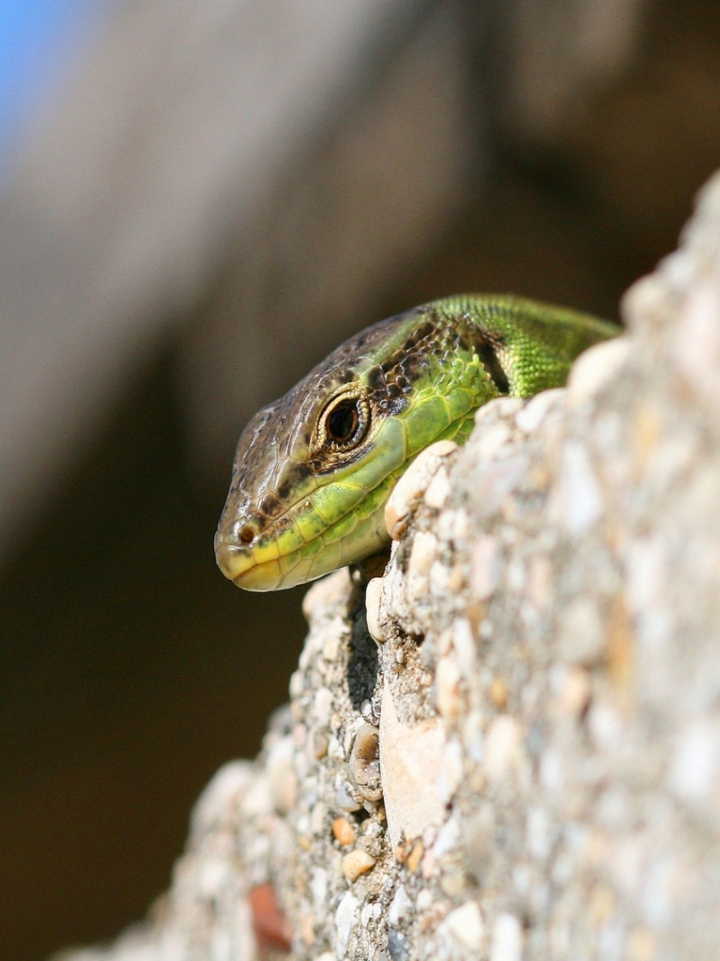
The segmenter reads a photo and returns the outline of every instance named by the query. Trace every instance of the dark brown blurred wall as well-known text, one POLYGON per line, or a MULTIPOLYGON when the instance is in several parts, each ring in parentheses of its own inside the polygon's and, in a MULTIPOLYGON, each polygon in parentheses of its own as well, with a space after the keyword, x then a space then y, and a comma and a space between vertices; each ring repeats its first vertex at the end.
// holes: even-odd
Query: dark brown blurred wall
MULTIPOLYGON (((0 863, 0 957, 36 961, 63 944, 109 937, 143 912, 168 881, 172 861, 181 849, 191 803, 222 761, 255 752, 270 709, 282 702, 303 632, 299 592, 248 596, 224 582, 214 565, 211 539, 224 496, 234 433, 254 407, 286 387, 351 329, 433 296, 464 289, 515 290, 612 315, 626 285, 672 248, 698 186, 720 162, 720 15, 711 2, 614 3, 615 23, 602 2, 569 3, 555 19, 539 0, 534 4, 490 3, 482 16, 463 4, 409 4, 394 22, 366 26, 350 89, 323 112, 262 197, 213 239, 201 267, 163 253, 169 270, 141 311, 132 301, 133 329, 145 331, 132 350, 119 350, 128 367, 104 402, 97 392, 74 396, 88 408, 68 465, 38 473, 44 504, 23 520, 0 582, 0 863), (179 296, 173 282, 185 271, 192 294, 179 296), (438 145, 421 136, 428 129, 443 131, 438 145)), ((154 7, 173 22, 175 46, 212 33, 188 0, 180 23, 164 5, 154 7)), ((116 42, 127 45, 148 14, 137 0, 118 21, 116 42)), ((160 19, 145 38, 148 54, 161 30, 160 19)), ((157 75, 148 67, 137 82, 138 92, 157 75)), ((227 40, 227 58, 242 38, 235 32, 227 40)), ((203 64, 198 40, 193 63, 203 64)))

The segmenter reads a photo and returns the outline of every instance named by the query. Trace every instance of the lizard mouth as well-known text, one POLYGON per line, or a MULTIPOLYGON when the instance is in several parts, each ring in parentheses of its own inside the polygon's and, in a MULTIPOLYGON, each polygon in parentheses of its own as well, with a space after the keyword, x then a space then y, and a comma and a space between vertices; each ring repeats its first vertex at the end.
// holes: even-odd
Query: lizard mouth
POLYGON ((215 535, 214 544, 215 554, 217 563, 224 576, 233 581, 238 577, 242 577, 243 573, 254 565, 250 550, 246 547, 233 542, 228 542, 225 536, 218 531, 215 535))

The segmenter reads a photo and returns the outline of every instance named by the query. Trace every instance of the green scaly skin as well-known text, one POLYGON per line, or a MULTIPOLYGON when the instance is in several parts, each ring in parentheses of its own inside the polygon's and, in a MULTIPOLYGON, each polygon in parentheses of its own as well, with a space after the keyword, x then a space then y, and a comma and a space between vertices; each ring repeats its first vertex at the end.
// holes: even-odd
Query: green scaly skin
POLYGON ((590 345, 618 335, 619 327, 584 314, 511 296, 471 295, 443 298, 373 325, 340 346, 281 399, 260 411, 245 428, 237 449, 231 487, 215 540, 217 562, 225 575, 249 591, 289 588, 366 558, 388 547, 389 539, 384 523, 384 504, 398 479, 421 449, 445 437, 463 443, 472 429, 475 409, 499 396, 530 397, 542 390, 564 385, 573 359, 590 345))

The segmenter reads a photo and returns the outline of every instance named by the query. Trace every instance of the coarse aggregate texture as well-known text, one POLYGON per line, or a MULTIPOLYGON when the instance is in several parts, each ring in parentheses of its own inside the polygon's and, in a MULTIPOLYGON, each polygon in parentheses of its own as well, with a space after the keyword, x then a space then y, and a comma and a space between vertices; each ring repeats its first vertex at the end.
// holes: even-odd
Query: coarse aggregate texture
POLYGON ((340 571, 311 588, 304 603, 311 631, 290 686, 291 707, 274 718, 258 761, 233 763, 221 771, 198 802, 187 852, 176 868, 174 883, 146 924, 108 949, 71 954, 73 961, 191 961, 280 957, 332 961, 711 961, 720 943, 720 362, 720 178, 705 188, 679 250, 629 291, 624 306, 628 335, 588 351, 575 365, 568 387, 526 401, 497 399, 479 411, 474 432, 464 448, 428 451, 391 511, 396 538, 387 570, 366 589, 359 575, 340 571), (253 932, 272 927, 252 903, 252 890, 270 883, 291 930, 292 946, 265 936, 260 953, 253 932))

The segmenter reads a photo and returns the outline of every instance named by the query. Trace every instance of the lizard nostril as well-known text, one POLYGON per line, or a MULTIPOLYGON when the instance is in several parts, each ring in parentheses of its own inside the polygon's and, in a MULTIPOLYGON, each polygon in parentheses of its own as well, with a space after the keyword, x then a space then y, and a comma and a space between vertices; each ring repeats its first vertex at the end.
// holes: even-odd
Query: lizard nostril
POLYGON ((256 536, 256 531, 251 525, 247 524, 240 530, 239 538, 242 543, 249 546, 254 540, 256 536))

